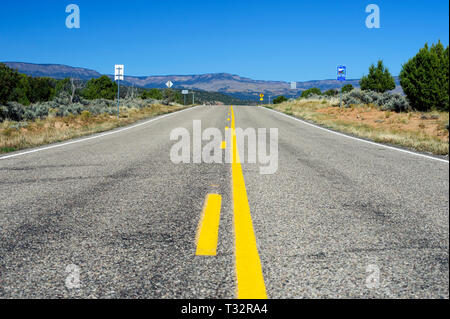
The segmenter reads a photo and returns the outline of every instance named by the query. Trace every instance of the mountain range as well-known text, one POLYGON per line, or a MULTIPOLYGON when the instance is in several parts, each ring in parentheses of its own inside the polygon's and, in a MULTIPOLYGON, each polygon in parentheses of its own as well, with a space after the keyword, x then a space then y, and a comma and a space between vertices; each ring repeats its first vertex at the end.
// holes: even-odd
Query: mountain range
MULTIPOLYGON (((319 80, 303 82, 297 82, 297 89, 291 90, 289 82, 275 81, 256 80, 227 73, 209 73, 211 74, 191 75, 169 75, 147 76, 125 76, 123 83, 125 85, 146 88, 164 88, 166 82, 170 80, 175 84, 173 88, 182 89, 192 89, 211 92, 217 92, 232 96, 244 100, 259 100, 259 93, 264 93, 266 97, 270 96, 275 97, 281 95, 289 97, 299 96, 302 91, 310 88, 317 87, 324 91, 330 89, 338 88, 343 84, 335 80, 319 80)), ((84 68, 53 64, 36 64, 20 62, 4 62, 7 66, 30 76, 43 77, 49 77, 59 79, 70 77, 86 80, 99 77, 103 75, 96 71, 84 68)), ((359 79, 349 79, 344 84, 351 84, 355 87, 359 87, 359 79)), ((398 77, 395 77, 398 88, 394 91, 401 91, 398 77)), ((113 79, 113 74, 108 76, 113 79)))

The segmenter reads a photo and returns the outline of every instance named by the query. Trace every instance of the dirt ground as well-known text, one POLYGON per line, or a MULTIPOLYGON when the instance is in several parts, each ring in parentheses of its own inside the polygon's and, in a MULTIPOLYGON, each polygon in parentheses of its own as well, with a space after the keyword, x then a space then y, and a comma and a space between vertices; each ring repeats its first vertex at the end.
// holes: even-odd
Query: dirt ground
POLYGON ((364 107, 346 108, 342 109, 334 107, 327 107, 317 110, 320 113, 334 116, 336 119, 351 122, 360 122, 377 129, 390 129, 415 132, 421 131, 425 134, 437 137, 443 141, 449 142, 449 132, 446 127, 449 120, 448 115, 446 119, 444 114, 437 113, 425 114, 417 112, 403 113, 398 113, 387 111, 381 111, 375 108, 369 107, 364 107))

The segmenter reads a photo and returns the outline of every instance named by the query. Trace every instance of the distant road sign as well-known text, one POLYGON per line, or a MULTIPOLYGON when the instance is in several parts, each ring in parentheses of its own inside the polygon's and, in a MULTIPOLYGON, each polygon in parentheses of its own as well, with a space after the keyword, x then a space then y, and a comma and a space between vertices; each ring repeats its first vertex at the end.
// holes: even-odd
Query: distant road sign
POLYGON ((341 65, 337 67, 337 80, 340 81, 345 81, 347 75, 346 66, 341 65))
POLYGON ((124 81, 124 65, 115 65, 115 81, 120 80, 124 81))
POLYGON ((264 98, 260 98, 260 101, 264 101, 264 98))
POLYGON ((189 94, 189 91, 187 90, 182 90, 182 94, 185 95, 189 94))
POLYGON ((124 65, 115 65, 115 82, 116 80, 118 85, 117 104, 117 117, 119 120, 120 116, 120 81, 123 81, 124 79, 124 65))
POLYGON ((169 80, 166 84, 167 87, 170 88, 173 86, 173 82, 169 80))
POLYGON ((264 94, 261 93, 260 96, 260 98, 264 98, 264 94))
POLYGON ((291 89, 294 89, 292 90, 297 89, 297 83, 295 82, 291 82, 290 85, 291 85, 291 89))

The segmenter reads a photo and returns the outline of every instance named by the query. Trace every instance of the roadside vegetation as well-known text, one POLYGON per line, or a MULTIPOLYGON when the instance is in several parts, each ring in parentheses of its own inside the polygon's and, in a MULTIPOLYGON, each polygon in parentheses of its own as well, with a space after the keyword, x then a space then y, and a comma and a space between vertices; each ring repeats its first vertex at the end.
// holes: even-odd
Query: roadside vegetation
POLYGON ((85 82, 74 79, 57 80, 48 78, 35 78, 27 76, 0 64, 0 153, 4 153, 55 142, 58 142, 81 136, 105 131, 132 123, 142 119, 179 110, 186 107, 174 102, 176 94, 173 90, 162 91, 158 99, 146 96, 145 91, 136 88, 126 87, 121 91, 120 118, 117 120, 117 104, 115 100, 118 90, 117 84, 105 76, 85 82))
POLYGON ((170 106, 158 104, 152 104, 142 100, 133 100, 125 101, 124 106, 120 108, 120 119, 114 114, 115 106, 110 107, 111 112, 101 112, 91 113, 92 108, 105 108, 112 101, 97 100, 96 107, 92 106, 85 108, 77 115, 73 114, 58 116, 58 108, 51 111, 49 116, 36 119, 33 121, 13 121, 7 120, 0 123, 0 154, 51 143, 58 142, 78 137, 110 130, 119 127, 128 125, 140 120, 180 110, 186 107, 180 105, 174 106, 170 106))
POLYGON ((400 74, 400 81, 405 95, 391 92, 395 87, 395 81, 381 60, 370 67, 368 75, 364 76, 360 81, 361 89, 354 89, 351 85, 342 87, 343 99, 343 108, 338 107, 340 106, 339 90, 329 90, 323 93, 317 88, 310 89, 303 92, 301 97, 295 100, 290 100, 279 104, 266 106, 280 111, 335 130, 382 143, 392 144, 438 155, 449 155, 449 48, 444 48, 440 42, 430 47, 426 46, 413 58, 404 65, 400 74))
MULTIPOLYGON (((126 125, 142 119, 179 110, 185 107, 193 105, 192 92, 186 97, 182 95, 180 90, 170 89, 147 89, 125 86, 121 86, 120 93, 120 118, 117 120, 117 103, 118 85, 107 76, 103 76, 87 81, 70 78, 59 80, 50 78, 32 77, 22 74, 0 62, 0 153, 10 152, 22 149, 65 140, 85 135, 106 131, 117 127, 126 125)), ((219 93, 194 91, 196 104, 218 104, 222 103, 241 104, 245 102, 219 93)))

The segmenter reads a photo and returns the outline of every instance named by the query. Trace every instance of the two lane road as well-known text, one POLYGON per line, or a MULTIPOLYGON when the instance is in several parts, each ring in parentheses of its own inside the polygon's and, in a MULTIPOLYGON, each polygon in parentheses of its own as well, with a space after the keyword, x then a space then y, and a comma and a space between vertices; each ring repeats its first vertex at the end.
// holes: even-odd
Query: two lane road
MULTIPOLYGON (((190 109, 135 127, 92 139, 81 139, 74 143, 0 159, 0 298, 44 297, 125 298, 235 298, 238 285, 236 281, 232 169, 231 164, 174 164, 170 159, 170 151, 175 142, 168 137, 174 128, 186 128, 192 134, 194 120, 201 120, 203 128, 216 127, 224 134, 231 123, 231 107, 201 107, 190 109), (196 236, 208 194, 220 194, 222 199, 216 256, 196 256, 196 236)), ((278 172, 261 176, 258 164, 241 164, 265 289, 269 298, 433 298, 448 297, 449 211, 449 162, 418 156, 359 141, 319 129, 263 108, 241 106, 233 108, 235 128, 278 128, 278 172)))

